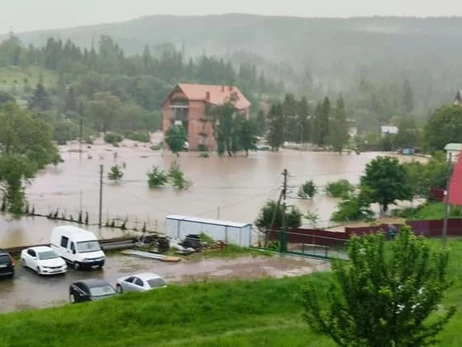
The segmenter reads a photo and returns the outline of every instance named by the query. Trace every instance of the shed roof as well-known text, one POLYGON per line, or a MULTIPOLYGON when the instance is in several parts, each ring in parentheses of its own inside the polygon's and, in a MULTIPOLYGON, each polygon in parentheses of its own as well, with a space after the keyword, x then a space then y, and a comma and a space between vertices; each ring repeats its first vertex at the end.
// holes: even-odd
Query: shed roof
POLYGON ((216 105, 220 105, 231 99, 231 95, 234 94, 237 98, 235 105, 236 109, 240 110, 245 109, 251 106, 251 103, 249 101, 238 88, 234 86, 216 85, 188 84, 178 84, 173 91, 177 90, 178 87, 185 95, 189 100, 200 101, 208 102, 208 103, 216 105), (207 94, 209 97, 207 100, 207 94))
POLYGON ((449 151, 461 151, 462 149, 462 144, 460 143, 448 143, 444 148, 444 150, 449 151))
POLYGON ((392 126, 388 125, 386 126, 381 126, 381 132, 384 133, 393 134, 397 134, 399 130, 396 126, 392 126))
POLYGON ((207 219, 203 218, 187 216, 177 215, 170 215, 166 217, 166 219, 182 221, 186 221, 196 223, 209 224, 239 228, 247 227, 253 225, 250 223, 242 223, 227 221, 211 219, 207 219))

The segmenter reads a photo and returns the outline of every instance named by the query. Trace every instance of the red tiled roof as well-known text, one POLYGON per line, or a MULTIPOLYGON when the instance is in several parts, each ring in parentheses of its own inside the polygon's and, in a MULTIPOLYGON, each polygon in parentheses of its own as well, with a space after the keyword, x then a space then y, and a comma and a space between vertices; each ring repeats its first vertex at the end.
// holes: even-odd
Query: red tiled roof
POLYGON ((219 105, 224 103, 230 99, 232 92, 237 96, 236 108, 241 110, 250 107, 251 103, 249 101, 241 92, 237 87, 233 86, 212 85, 190 84, 179 84, 178 86, 183 92, 189 100, 197 100, 204 101, 208 102, 212 104, 219 105), (207 101, 207 96, 209 97, 207 101))

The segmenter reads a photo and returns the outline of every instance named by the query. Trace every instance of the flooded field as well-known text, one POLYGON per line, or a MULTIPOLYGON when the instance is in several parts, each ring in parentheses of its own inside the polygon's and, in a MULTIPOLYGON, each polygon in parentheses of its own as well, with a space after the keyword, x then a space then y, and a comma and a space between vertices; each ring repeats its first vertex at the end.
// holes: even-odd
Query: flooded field
MULTIPOLYGON (((329 182, 344 178, 356 184, 366 164, 378 153, 344 154, 284 150, 277 153, 265 152, 251 153, 249 157, 217 157, 214 153, 208 158, 200 158, 198 153, 182 153, 178 158, 168 152, 152 151, 149 144, 136 144, 127 140, 118 148, 108 145, 83 146, 84 152, 80 157, 77 144, 60 147, 64 162, 56 168, 50 167, 38 175, 27 189, 28 200, 38 212, 45 214, 58 208, 75 219, 80 210, 88 211, 90 224, 97 224, 99 203, 99 166, 104 165, 103 186, 103 223, 111 218, 128 219, 130 227, 136 226, 140 230, 145 222, 149 230, 163 231, 165 215, 176 214, 243 222, 253 222, 267 199, 277 198, 281 188, 283 168, 289 171, 288 205, 298 205, 304 212, 310 210, 319 214, 321 225, 326 225, 338 202, 321 194, 323 186, 329 182), (167 170, 174 160, 179 162, 187 177, 194 183, 188 191, 178 191, 170 187, 154 190, 148 188, 146 174, 154 165, 167 170), (320 194, 310 201, 297 200, 297 189, 303 182, 311 178, 319 188, 320 194), (116 185, 107 180, 107 172, 114 163, 126 165, 122 182, 116 185)), ((0 247, 8 247, 48 242, 51 229, 56 223, 43 218, 28 218, 17 221, 10 221, 0 216, 0 247)), ((121 236, 122 231, 100 230, 95 226, 87 228, 98 232, 101 238, 121 236)))
POLYGON ((6 312, 23 309, 47 307, 65 304, 69 302, 68 293, 69 284, 80 279, 95 278, 103 278, 114 285, 117 278, 127 275, 142 272, 153 272, 162 276, 170 283, 186 283, 197 280, 212 279, 224 280, 239 278, 243 279, 269 277, 298 276, 328 269, 330 263, 320 260, 295 258, 269 257, 244 257, 230 260, 220 259, 205 259, 197 261, 189 261, 185 259, 178 263, 165 263, 153 260, 134 258, 114 255, 107 258, 104 270, 75 271, 70 268, 66 274, 53 277, 41 277, 31 270, 22 268, 19 263, 14 280, 0 280, 0 312, 6 312))

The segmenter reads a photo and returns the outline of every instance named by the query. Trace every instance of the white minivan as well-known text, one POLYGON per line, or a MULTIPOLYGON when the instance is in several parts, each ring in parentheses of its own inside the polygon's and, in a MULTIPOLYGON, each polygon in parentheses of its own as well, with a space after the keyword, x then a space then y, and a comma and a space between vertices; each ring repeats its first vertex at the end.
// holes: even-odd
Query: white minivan
POLYGON ((50 246, 56 253, 77 270, 83 268, 88 268, 95 267, 102 268, 105 263, 105 255, 101 248, 97 238, 92 232, 73 226, 57 226, 52 231, 50 246))

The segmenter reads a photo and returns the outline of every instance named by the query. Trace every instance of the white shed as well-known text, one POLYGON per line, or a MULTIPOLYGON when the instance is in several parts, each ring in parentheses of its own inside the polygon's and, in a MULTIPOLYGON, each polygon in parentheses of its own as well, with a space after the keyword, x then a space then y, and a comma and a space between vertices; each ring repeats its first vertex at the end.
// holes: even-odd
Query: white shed
POLYGON ((169 237, 179 239, 183 239, 190 234, 199 234, 203 233, 215 240, 220 240, 226 243, 234 244, 243 247, 247 247, 251 246, 252 240, 251 233, 252 227, 252 223, 240 223, 225 221, 177 215, 170 215, 166 217, 165 228, 165 234, 169 237))
POLYGON ((462 149, 462 144, 458 143, 448 143, 444 148, 444 149, 446 152, 447 161, 456 162, 458 161, 459 155, 462 149))

